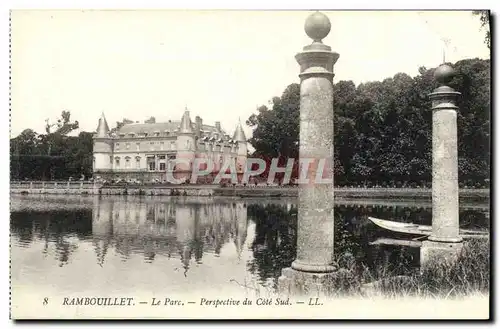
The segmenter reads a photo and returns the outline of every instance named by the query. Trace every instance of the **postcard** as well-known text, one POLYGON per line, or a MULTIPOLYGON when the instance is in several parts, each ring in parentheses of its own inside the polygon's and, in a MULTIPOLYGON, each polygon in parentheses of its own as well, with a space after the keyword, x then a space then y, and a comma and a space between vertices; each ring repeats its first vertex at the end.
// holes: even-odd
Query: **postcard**
POLYGON ((490 146, 491 80, 489 11, 192 10, 142 9, 132 10, 20 9, 11 11, 10 260, 11 318, 15 320, 40 319, 314 319, 349 320, 380 319, 490 319, 490 146))

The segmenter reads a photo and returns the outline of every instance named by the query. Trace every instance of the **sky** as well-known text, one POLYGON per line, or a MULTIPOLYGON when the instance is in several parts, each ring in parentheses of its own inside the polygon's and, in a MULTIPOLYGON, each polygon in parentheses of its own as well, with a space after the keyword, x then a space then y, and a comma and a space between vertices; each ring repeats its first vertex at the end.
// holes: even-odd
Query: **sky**
MULTIPOLYGON (((179 120, 187 106, 193 119, 198 114, 207 125, 219 120, 223 128, 232 134, 239 119, 243 122, 261 105, 267 105, 272 97, 281 95, 286 86, 299 80, 299 68, 294 56, 311 42, 304 31, 304 21, 311 11, 222 11, 168 10, 16 10, 11 14, 11 138, 28 128, 43 134, 46 119, 54 123, 63 110, 70 110, 72 120, 79 120, 80 131, 95 131, 100 115, 104 113, 111 128, 124 118, 142 122, 153 115, 158 121, 179 120)), ((489 50, 484 43, 485 30, 481 28, 479 18, 468 11, 323 11, 330 19, 332 26, 331 33, 322 41, 341 55, 335 66, 334 81, 353 80, 356 84, 387 78, 401 71, 415 77, 420 66, 437 67, 443 60, 444 38, 450 41, 446 51, 446 61, 453 62, 467 58, 490 58, 489 50)), ((251 136, 251 128, 244 126, 247 137, 251 136)))

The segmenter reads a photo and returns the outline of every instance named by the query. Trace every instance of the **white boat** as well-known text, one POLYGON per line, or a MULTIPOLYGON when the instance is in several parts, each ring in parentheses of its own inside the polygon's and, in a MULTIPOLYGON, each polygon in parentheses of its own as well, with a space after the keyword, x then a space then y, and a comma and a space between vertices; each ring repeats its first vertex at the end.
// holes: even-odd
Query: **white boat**
MULTIPOLYGON (((432 226, 428 225, 423 225, 411 223, 406 223, 384 220, 368 216, 368 219, 378 226, 391 231, 410 234, 420 235, 427 236, 431 235, 432 231, 432 226)), ((464 229, 459 229, 459 234, 464 237, 472 237, 485 238, 489 236, 489 232, 485 231, 464 229)))

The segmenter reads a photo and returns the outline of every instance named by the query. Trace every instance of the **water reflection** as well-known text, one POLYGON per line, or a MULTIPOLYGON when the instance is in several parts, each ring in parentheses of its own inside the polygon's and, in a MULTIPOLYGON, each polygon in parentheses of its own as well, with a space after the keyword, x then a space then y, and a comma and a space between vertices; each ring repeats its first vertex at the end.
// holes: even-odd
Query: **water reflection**
MULTIPOLYGON (((115 260, 124 265, 129 273, 147 271, 150 266, 164 266, 161 260, 172 259, 175 268, 188 278, 193 265, 204 267, 204 271, 224 272, 228 270, 227 259, 238 259, 229 266, 243 270, 261 282, 272 280, 276 282, 283 268, 291 265, 296 253, 297 223, 297 207, 294 201, 279 200, 203 199, 190 198, 110 197, 87 196, 84 201, 77 198, 66 198, 67 209, 61 206, 60 199, 52 209, 52 202, 43 198, 20 198, 11 213, 12 248, 16 250, 41 250, 37 257, 55 259, 66 277, 74 275, 66 265, 72 262, 89 262, 89 258, 74 256, 90 251, 94 256, 92 261, 105 271, 112 273, 111 267, 117 266, 115 260), (140 267, 131 259, 142 258, 140 267), (205 265, 208 255, 215 257, 215 261, 209 256, 210 262, 205 265)), ((366 216, 425 224, 431 224, 431 208, 427 205, 393 206, 374 204, 342 204, 335 207, 335 253, 340 266, 355 268, 360 271, 370 271, 375 277, 381 268, 388 269, 395 274, 403 274, 416 268, 419 261, 419 248, 392 246, 369 245, 379 237, 400 237, 374 226, 366 216)), ((487 208, 475 207, 463 207, 460 212, 461 225, 465 227, 489 227, 489 214, 487 208)), ((16 264, 16 267, 29 272, 31 264, 16 264)), ((202 280, 199 276, 190 280, 202 280)))
POLYGON ((209 252, 219 256, 223 245, 231 242, 235 244, 237 255, 241 256, 242 248, 247 236, 247 215, 245 203, 240 202, 198 203, 172 199, 165 202, 144 199, 134 202, 124 199, 97 199, 94 205, 92 223, 92 236, 99 264, 103 265, 108 248, 113 245, 117 253, 121 255, 123 261, 127 260, 132 253, 140 253, 144 255, 144 261, 151 264, 157 256, 168 257, 179 257, 186 276, 192 260, 201 265, 203 254, 209 252))
MULTIPOLYGON (((379 245, 369 244, 381 237, 387 237, 399 239, 410 239, 414 236, 387 231, 373 224, 367 217, 371 216, 403 222, 410 222, 431 225, 432 209, 426 205, 415 205, 403 207, 393 207, 386 205, 368 204, 342 204, 335 208, 335 220, 334 245, 336 260, 339 266, 346 268, 353 269, 359 273, 366 271, 373 280, 386 274, 381 271, 389 272, 394 275, 403 275, 419 269, 419 248, 403 246, 379 245)), ((289 266, 294 259, 296 254, 297 220, 297 209, 295 205, 271 205, 251 204, 248 208, 249 218, 256 222, 256 234, 252 247, 254 258, 248 265, 250 271, 258 274, 262 282, 279 277, 282 268, 289 266)), ((477 206, 472 207, 464 206, 460 211, 460 222, 462 227, 484 228, 489 227, 489 209, 477 206)))

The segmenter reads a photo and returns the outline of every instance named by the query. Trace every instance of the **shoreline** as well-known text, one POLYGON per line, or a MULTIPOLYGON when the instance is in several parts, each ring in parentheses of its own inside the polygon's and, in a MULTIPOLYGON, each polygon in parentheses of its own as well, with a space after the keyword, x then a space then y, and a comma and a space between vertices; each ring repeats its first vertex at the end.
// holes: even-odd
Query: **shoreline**
MULTIPOLYGON (((49 183, 32 185, 28 184, 11 184, 10 194, 33 194, 110 195, 183 196, 199 196, 210 197, 214 196, 248 198, 297 198, 299 187, 222 187, 209 185, 145 186, 100 186, 86 183, 66 184, 49 183)), ((335 198, 362 199, 418 200, 432 200, 432 188, 355 188, 339 187, 334 190, 335 198)), ((461 200, 474 201, 488 201, 490 197, 490 189, 459 189, 459 196, 461 200)))

